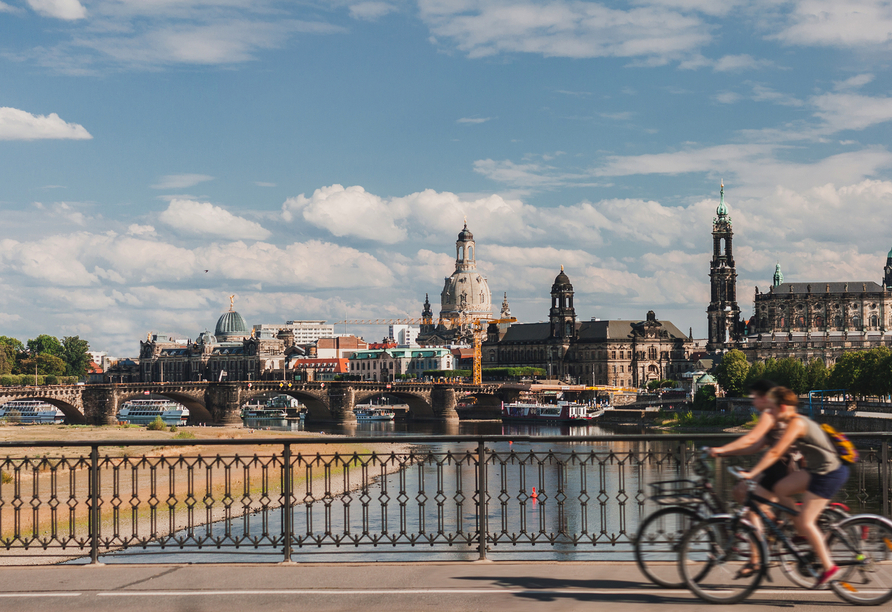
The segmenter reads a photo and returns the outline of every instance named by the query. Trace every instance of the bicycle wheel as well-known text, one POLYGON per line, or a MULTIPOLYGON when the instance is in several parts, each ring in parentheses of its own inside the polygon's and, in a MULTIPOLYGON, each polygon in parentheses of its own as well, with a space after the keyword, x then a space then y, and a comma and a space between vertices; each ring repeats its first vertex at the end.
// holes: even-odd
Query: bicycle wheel
POLYGON ((840 524, 833 530, 828 539, 828 547, 833 560, 840 568, 839 576, 830 583, 831 588, 842 599, 855 605, 880 605, 892 599, 892 523, 878 516, 854 516, 840 524))
POLYGON ((750 595, 760 584, 767 570, 767 546, 754 527, 729 516, 717 516, 705 520, 689 531, 683 539, 679 556, 679 570, 688 588, 700 598, 712 603, 729 604, 740 602, 750 595))
POLYGON ((634 550, 636 563, 644 575, 654 583, 665 588, 684 588, 684 582, 679 573, 678 566, 678 552, 684 534, 695 524, 704 518, 693 508, 681 506, 671 506, 660 509, 648 516, 641 524, 635 539, 634 550))
MULTIPOLYGON (((772 556, 776 556, 779 566, 788 579, 798 586, 805 588, 812 588, 816 581, 816 576, 821 574, 823 567, 808 542, 796 542, 797 549, 802 553, 803 559, 798 558, 777 540, 770 545, 772 556)), ((837 507, 827 506, 818 517, 818 526, 827 538, 832 526, 849 517, 848 513, 837 507)), ((791 522, 787 522, 783 528, 785 535, 792 540, 798 535, 791 522)))

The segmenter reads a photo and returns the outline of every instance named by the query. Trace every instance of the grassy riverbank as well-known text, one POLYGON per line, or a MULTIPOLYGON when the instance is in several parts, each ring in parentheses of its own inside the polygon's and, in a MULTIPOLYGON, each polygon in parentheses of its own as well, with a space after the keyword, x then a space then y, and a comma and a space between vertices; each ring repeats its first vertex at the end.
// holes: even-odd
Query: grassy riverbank
POLYGON ((733 429, 754 427, 757 420, 757 415, 744 415, 713 413, 701 413, 696 415, 690 411, 671 414, 661 421, 656 421, 658 429, 682 432, 704 432, 722 432, 733 429))

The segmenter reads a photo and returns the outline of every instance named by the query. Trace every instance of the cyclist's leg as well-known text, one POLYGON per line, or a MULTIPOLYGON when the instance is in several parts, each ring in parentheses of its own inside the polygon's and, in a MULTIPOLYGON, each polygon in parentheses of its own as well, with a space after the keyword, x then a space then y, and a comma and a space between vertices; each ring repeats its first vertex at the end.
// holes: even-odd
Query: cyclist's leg
POLYGON ((806 492, 803 497, 803 503, 798 516, 794 519, 798 532, 807 539, 813 550, 820 560, 826 571, 835 565, 830 555, 824 540, 824 536, 817 524, 817 519, 829 502, 829 499, 822 498, 810 492, 806 492))
POLYGON ((774 495, 780 504, 790 508, 796 508, 796 500, 791 496, 803 493, 807 490, 812 476, 806 470, 800 470, 790 474, 776 483, 773 489, 774 495))

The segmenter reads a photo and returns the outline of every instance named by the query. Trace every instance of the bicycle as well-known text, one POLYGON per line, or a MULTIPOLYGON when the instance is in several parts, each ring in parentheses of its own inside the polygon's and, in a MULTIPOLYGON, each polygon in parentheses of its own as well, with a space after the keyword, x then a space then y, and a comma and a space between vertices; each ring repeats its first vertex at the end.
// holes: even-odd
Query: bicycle
MULTIPOLYGON (((683 538, 678 557, 679 571, 689 589, 702 599, 712 603, 731 604, 743 601, 758 587, 767 574, 769 565, 769 547, 764 535, 743 517, 751 509, 762 521, 779 544, 781 562, 794 565, 797 573, 809 577, 813 587, 822 567, 811 550, 797 547, 784 529, 768 518, 760 503, 770 507, 776 512, 796 516, 798 511, 754 494, 756 483, 748 480, 746 500, 734 514, 713 515, 692 528, 683 538)), ((836 595, 847 602, 859 605, 879 605, 892 599, 892 521, 876 515, 863 514, 849 517, 835 524, 823 525, 830 554, 840 571, 828 585, 836 595)), ((738 468, 728 468, 731 473, 739 477, 738 468)))
MULTIPOLYGON (((634 541, 634 554, 637 565, 643 574, 654 583, 665 588, 681 588, 686 585, 678 569, 678 553, 683 536, 698 523, 711 516, 728 512, 723 499, 717 495, 709 478, 710 469, 705 460, 710 457, 704 447, 697 455, 693 464, 694 473, 698 476, 698 480, 680 479, 649 483, 654 490, 649 499, 665 507, 654 512, 641 522, 634 541)), ((848 517, 847 509, 841 503, 826 507, 819 520, 823 523, 834 523, 848 517)), ((801 576, 796 565, 782 564, 782 569, 794 583, 804 586, 810 586, 810 577, 801 576)), ((771 546, 771 553, 775 554, 775 548, 771 546)))

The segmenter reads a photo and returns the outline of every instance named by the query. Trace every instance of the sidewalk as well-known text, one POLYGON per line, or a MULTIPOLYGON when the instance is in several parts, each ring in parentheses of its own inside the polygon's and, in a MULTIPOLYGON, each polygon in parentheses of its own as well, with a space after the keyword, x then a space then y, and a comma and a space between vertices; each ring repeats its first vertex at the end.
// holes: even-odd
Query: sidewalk
MULTIPOLYGON (((657 606, 662 610, 716 609, 686 592, 661 589, 645 582, 634 563, 543 562, 539 563, 493 562, 411 563, 255 565, 141 565, 0 567, 0 608, 24 612, 63 608, 68 612, 182 611, 249 612, 256 610, 415 612, 422 610, 473 612, 498 609, 512 612, 594 610, 645 611, 657 606)), ((807 591, 784 585, 777 577, 775 583, 766 583, 746 603, 735 606, 736 610, 766 610, 795 605, 799 609, 843 605, 830 591, 807 591)))

